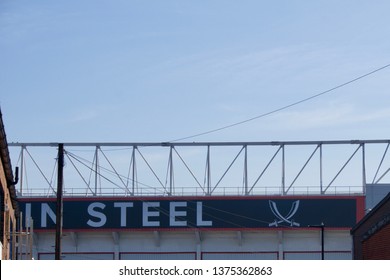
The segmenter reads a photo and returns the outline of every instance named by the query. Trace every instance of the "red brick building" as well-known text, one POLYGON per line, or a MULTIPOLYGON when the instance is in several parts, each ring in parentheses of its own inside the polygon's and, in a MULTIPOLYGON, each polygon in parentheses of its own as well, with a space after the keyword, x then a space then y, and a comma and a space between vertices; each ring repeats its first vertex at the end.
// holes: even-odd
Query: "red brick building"
POLYGON ((390 192, 386 197, 373 208, 351 231, 353 238, 353 251, 354 259, 381 260, 390 260, 390 192))

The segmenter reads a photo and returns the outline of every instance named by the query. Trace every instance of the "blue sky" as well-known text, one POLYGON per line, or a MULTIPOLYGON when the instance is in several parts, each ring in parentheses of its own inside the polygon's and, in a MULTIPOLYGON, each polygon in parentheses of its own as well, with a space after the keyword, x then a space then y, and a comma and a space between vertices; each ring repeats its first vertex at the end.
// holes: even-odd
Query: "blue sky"
MULTIPOLYGON (((390 3, 386 1, 134 1, 82 1, 2 0, 0 6, 0 102, 9 142, 153 142, 168 141, 207 131, 245 120, 319 93, 390 63, 390 3)), ((389 103, 390 67, 375 74, 325 95, 275 114, 228 129, 186 141, 242 141, 356 139, 388 139, 390 128, 390 108, 389 103)))

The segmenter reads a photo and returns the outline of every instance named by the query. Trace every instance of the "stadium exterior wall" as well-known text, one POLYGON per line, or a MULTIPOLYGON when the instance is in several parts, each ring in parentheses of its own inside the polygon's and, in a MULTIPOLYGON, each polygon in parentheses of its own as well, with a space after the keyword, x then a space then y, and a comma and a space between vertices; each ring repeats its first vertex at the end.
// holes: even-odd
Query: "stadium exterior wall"
MULTIPOLYGON (((321 252, 323 248, 326 259, 352 259, 352 239, 349 230, 364 216, 364 196, 286 196, 270 197, 244 196, 242 197, 123 197, 64 198, 64 223, 62 243, 62 259, 205 259, 321 259, 321 252), (321 230, 318 226, 323 221, 325 225, 324 231, 324 249, 321 242, 321 230), (344 214, 339 211, 344 208, 344 214)), ((33 251, 36 259, 54 259, 54 242, 55 200, 48 198, 21 198, 21 209, 32 216, 34 221, 35 234, 33 251)))

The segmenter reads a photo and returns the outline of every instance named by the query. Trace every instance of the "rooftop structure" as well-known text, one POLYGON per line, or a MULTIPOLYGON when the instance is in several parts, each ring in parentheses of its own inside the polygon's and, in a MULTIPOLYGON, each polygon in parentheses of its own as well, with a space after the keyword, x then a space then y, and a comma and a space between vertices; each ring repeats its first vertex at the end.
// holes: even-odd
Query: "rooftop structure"
POLYGON ((389 140, 351 140, 345 141, 242 142, 186 143, 62 143, 11 143, 15 160, 21 167, 21 177, 18 191, 25 217, 31 217, 34 223, 34 238, 33 256, 38 259, 53 259, 55 255, 53 244, 57 215, 56 209, 57 175, 59 152, 64 147, 64 168, 62 248, 61 255, 64 259, 322 259, 352 259, 350 229, 364 216, 366 193, 387 180, 390 163, 388 157, 389 140))
MULTIPOLYGON (((312 141, 264 142, 215 142, 171 143, 64 143, 65 155, 64 180, 64 196, 138 196, 245 195, 363 195, 367 184, 378 184, 388 179, 390 167, 388 152, 390 140, 312 141)), ((56 196, 57 143, 10 143, 15 160, 21 166, 21 178, 18 191, 20 196, 56 196)))

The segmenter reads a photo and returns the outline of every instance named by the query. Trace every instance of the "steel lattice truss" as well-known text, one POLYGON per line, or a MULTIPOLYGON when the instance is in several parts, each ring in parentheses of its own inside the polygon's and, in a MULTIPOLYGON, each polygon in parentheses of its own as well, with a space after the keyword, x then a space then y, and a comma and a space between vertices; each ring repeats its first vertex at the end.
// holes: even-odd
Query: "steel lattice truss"
MULTIPOLYGON (((389 182, 390 160, 388 154, 390 140, 352 140, 348 141, 301 141, 279 142, 231 142, 189 143, 63 143, 65 148, 64 186, 64 195, 83 196, 107 195, 134 196, 158 195, 162 196, 225 195, 307 195, 364 194, 366 185, 389 182)), ((20 166, 19 196, 45 195, 56 196, 56 176, 58 143, 9 143, 13 163, 20 166)))

